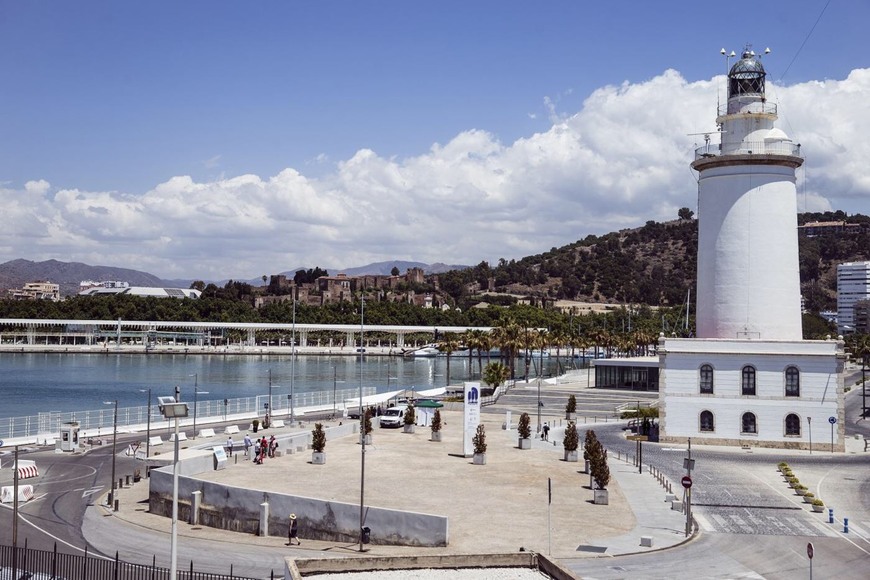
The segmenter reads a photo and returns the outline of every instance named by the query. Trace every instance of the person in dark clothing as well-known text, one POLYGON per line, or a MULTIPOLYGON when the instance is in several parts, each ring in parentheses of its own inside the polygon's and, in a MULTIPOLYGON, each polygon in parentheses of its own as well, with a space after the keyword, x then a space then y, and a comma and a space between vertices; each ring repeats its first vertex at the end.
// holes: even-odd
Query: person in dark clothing
POLYGON ((301 545, 301 542, 298 537, 298 525, 297 518, 295 513, 291 513, 289 517, 288 541, 288 545, 292 545, 295 538, 297 545, 301 545))

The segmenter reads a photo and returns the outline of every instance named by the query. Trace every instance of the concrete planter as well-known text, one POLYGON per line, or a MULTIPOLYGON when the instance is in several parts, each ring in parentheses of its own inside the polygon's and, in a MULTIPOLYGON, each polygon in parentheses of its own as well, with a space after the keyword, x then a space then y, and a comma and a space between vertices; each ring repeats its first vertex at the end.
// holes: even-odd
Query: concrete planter
POLYGON ((476 453, 474 454, 473 455, 473 464, 476 465, 486 465, 486 454, 484 453, 476 453))
POLYGON ((593 492, 593 503, 597 505, 608 505, 609 503, 608 490, 604 489, 595 489, 593 492))
POLYGON ((528 450, 526 449, 531 449, 531 439, 529 438, 519 438, 518 441, 518 448, 528 450))
POLYGON ((806 504, 807 503, 811 504, 815 499, 814 497, 810 497, 806 495, 804 495, 803 500, 806 504))
POLYGON ((312 464, 321 465, 325 464, 326 460, 326 456, 325 452, 312 452, 312 464))
POLYGON ((434 432, 434 430, 431 434, 431 441, 437 442, 441 442, 442 440, 442 434, 440 431, 434 432))
POLYGON ((411 433, 411 434, 415 433, 415 429, 416 425, 412 424, 406 424, 403 429, 405 434, 406 433, 411 433))
POLYGON ((564 460, 567 462, 579 462, 579 454, 577 450, 572 451, 564 450, 564 460))
POLYGON ((823 505, 812 505, 812 508, 814 512, 822 513, 825 509, 825 506, 823 505))

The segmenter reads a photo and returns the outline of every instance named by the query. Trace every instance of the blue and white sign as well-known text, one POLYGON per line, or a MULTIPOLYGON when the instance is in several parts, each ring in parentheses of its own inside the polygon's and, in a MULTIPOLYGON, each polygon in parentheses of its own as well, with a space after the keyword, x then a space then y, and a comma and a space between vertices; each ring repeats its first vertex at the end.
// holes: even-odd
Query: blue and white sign
POLYGON ((3 447, 4 442, 2 441, 4 440, 0 439, 0 447, 3 447))
POLYGON ((480 422, 480 382, 464 382, 464 402, 463 439, 463 453, 465 457, 470 457, 474 454, 473 437, 475 436, 477 427, 480 422))
POLYGON ((837 419, 835 416, 831 416, 828 420, 831 425, 833 425, 837 423, 837 419))

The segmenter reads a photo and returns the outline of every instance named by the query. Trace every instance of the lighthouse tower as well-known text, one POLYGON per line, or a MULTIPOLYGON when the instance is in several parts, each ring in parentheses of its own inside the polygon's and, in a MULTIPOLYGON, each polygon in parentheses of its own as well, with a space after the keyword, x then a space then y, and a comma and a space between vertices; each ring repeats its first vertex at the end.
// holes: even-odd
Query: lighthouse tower
POLYGON ((699 216, 696 326, 698 338, 800 340, 802 336, 798 258, 795 170, 803 163, 799 145, 793 143, 783 131, 774 127, 778 108, 765 97, 765 73, 760 57, 747 48, 728 73, 727 103, 719 108, 717 122, 721 129, 721 146, 709 145, 698 149, 692 167, 699 172, 699 216))
POLYGON ((692 167, 699 172, 698 266, 696 327, 698 336, 687 338, 660 336, 657 351, 659 359, 659 441, 811 450, 813 438, 820 441, 835 424, 831 445, 841 451, 845 449, 843 372, 845 356, 843 339, 803 340, 801 324, 795 171, 803 162, 798 145, 774 125, 778 108, 765 98, 765 71, 759 56, 747 49, 729 71, 727 102, 716 112, 722 142, 697 149, 692 167))

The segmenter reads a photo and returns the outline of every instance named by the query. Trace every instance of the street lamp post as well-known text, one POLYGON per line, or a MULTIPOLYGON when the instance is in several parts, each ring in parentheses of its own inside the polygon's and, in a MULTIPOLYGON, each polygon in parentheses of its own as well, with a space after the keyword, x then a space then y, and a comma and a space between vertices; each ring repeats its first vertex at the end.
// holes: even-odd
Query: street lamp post
POLYGON ((179 451, 179 418, 188 417, 188 407, 186 403, 177 402, 177 394, 176 398, 170 397, 158 397, 158 404, 161 412, 167 420, 174 419, 174 430, 175 434, 174 441, 173 480, 173 496, 171 530, 170 580, 177 580, 177 558, 178 554, 177 545, 178 503, 179 471, 178 467, 179 451))
POLYGON ((116 455, 117 429, 118 401, 117 399, 113 401, 105 401, 103 404, 114 405, 113 422, 113 434, 112 457, 112 470, 110 490, 108 497, 108 504, 110 507, 114 506, 115 500, 116 455))
POLYGON ((296 293, 294 287, 293 300, 292 325, 291 336, 291 366, 290 389, 290 415, 291 427, 295 417, 294 408, 294 391, 295 369, 296 350, 295 337, 296 313, 296 293))
POLYGON ((197 409, 198 394, 209 394, 209 391, 203 391, 199 390, 197 386, 195 386, 194 391, 194 403, 193 426, 193 438, 194 440, 196 437, 197 409))
POLYGON ((143 393, 147 391, 148 395, 147 419, 146 436, 146 458, 150 457, 150 433, 151 411, 151 402, 152 388, 146 389, 139 389, 139 392, 143 392, 143 393))
POLYGON ((359 361, 359 396, 361 455, 361 472, 360 495, 359 547, 360 552, 364 552, 364 525, 365 521, 364 500, 365 464, 366 438, 365 428, 366 422, 366 417, 363 411, 363 356, 364 354, 362 346, 364 342, 364 296, 361 296, 361 315, 360 338, 359 361))

